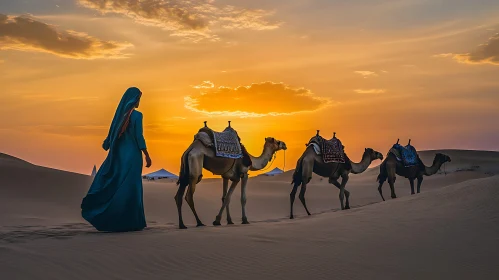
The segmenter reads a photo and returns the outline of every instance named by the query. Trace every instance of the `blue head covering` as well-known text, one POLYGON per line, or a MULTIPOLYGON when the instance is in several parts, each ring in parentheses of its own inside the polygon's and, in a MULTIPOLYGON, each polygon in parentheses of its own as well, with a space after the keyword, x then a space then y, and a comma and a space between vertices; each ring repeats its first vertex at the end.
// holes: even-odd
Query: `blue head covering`
POLYGON ((106 139, 103 144, 103 148, 107 151, 109 149, 113 147, 117 140, 126 129, 130 120, 130 116, 140 99, 142 92, 138 88, 134 87, 130 87, 124 94, 118 106, 111 124, 108 135, 106 139))

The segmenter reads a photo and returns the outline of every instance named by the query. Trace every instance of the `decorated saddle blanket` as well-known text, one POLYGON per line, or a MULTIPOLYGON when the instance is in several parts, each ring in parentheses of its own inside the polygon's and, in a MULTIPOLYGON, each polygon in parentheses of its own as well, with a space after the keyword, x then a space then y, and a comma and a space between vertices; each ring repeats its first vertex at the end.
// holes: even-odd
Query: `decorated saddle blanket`
POLYGON ((215 151, 215 155, 218 157, 222 157, 236 159, 243 157, 245 151, 240 142, 240 139, 236 131, 232 127, 227 127, 224 131, 220 132, 214 131, 206 127, 199 130, 199 132, 204 132, 209 135, 213 143, 212 147, 215 151))
POLYGON ((239 138, 237 132, 233 129, 228 127, 222 132, 217 132, 213 131, 214 139, 215 152, 217 157, 222 157, 231 158, 235 159, 243 157, 243 154, 239 138))
POLYGON ((213 148, 217 157, 223 157, 227 158, 236 159, 242 158, 243 165, 248 167, 252 165, 251 157, 245 148, 240 139, 236 131, 232 128, 228 127, 222 132, 217 132, 207 127, 203 127, 198 131, 206 134, 209 138, 209 140, 204 138, 203 134, 197 134, 194 138, 200 141, 206 146, 210 148, 213 148))
POLYGON ((329 140, 326 139, 321 136, 316 136, 311 139, 307 145, 313 145, 314 149, 317 154, 322 156, 324 163, 329 163, 333 162, 338 163, 345 163, 346 156, 344 152, 344 147, 339 139, 335 137, 329 140))
POLYGON ((391 152, 396 157, 398 161, 402 162, 405 167, 415 166, 415 165, 419 164, 419 158, 416 149, 411 145, 403 146, 399 144, 395 144, 390 150, 390 154, 391 152))

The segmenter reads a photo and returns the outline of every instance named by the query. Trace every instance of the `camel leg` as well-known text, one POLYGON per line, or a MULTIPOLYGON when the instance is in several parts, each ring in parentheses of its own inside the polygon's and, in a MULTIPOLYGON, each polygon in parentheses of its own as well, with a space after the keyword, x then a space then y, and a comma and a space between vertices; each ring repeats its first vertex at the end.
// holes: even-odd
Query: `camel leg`
POLYGON ((187 191, 185 198, 186 201, 190 207, 195 217, 197 224, 198 227, 205 226, 201 221, 199 218, 195 209, 194 201, 193 198, 197 183, 193 181, 192 180, 187 191))
POLYGON ((423 176, 421 175, 417 177, 417 193, 421 193, 420 192, 421 185, 423 181, 423 176))
POLYGON ((395 181, 394 178, 388 178, 388 182, 390 186, 391 192, 391 198, 393 199, 397 198, 396 193, 395 195, 394 182, 395 181))
POLYGON ((383 198, 382 188, 384 181, 380 181, 378 189, 379 192, 383 201, 385 201, 384 196, 383 198))
MULTIPOLYGON (((349 202, 349 200, 350 192, 344 188, 343 188, 345 196, 346 196, 346 200, 345 209, 350 209, 349 202)), ((342 188, 340 183, 334 178, 330 178, 329 182, 335 186, 340 190, 340 194, 342 188)))
POLYGON ((249 174, 245 173, 242 179, 241 186, 241 197, 242 215, 242 224, 249 224, 246 214, 245 208, 247 199, 246 194, 246 187, 248 180, 248 175, 249 174))
POLYGON ((303 205, 308 215, 311 215, 306 205, 305 197, 306 187, 307 189, 307 184, 304 182, 302 182, 301 188, 299 196, 299 198, 303 205))
POLYGON ((216 219, 213 223, 213 225, 218 226, 222 224, 220 222, 222 217, 223 211, 227 206, 230 202, 231 196, 235 188, 239 182, 237 181, 233 181, 228 191, 227 195, 224 200, 223 204, 220 210, 218 216, 217 214, 216 219))
POLYGON ((290 194, 290 219, 294 219, 293 210, 293 205, 294 203, 297 190, 300 184, 299 183, 295 183, 290 194))
POLYGON ((301 188, 299 196, 299 198, 303 205, 308 215, 311 215, 306 205, 305 196, 307 185, 310 181, 312 177, 314 162, 313 164, 313 159, 304 158, 302 161, 302 177, 301 188))
POLYGON ((179 228, 182 229, 187 229, 187 228, 184 224, 182 216, 182 198, 184 194, 186 189, 186 185, 179 185, 178 191, 177 192, 174 198, 176 202, 178 212, 179 224, 179 228))
MULTIPOLYGON (((224 202, 227 195, 229 179, 223 178, 223 189, 222 206, 224 202)), ((225 208, 227 215, 227 224, 234 224, 231 219, 230 213, 229 208, 230 210, 229 204, 226 209, 225 208)))
POLYGON ((414 195, 415 194, 414 187, 414 179, 412 178, 409 179, 411 190, 411 195, 414 195))
POLYGON ((341 210, 349 209, 348 201, 347 204, 348 208, 344 207, 344 198, 346 190, 345 189, 346 183, 347 183, 349 178, 348 175, 349 174, 343 174, 341 175, 342 179, 342 182, 340 186, 340 192, 339 197, 341 205, 341 210))
POLYGON ((388 184, 389 183, 391 191, 391 198, 393 199, 397 198, 395 192, 394 184, 396 179, 396 173, 395 175, 396 166, 388 163, 386 165, 388 184))

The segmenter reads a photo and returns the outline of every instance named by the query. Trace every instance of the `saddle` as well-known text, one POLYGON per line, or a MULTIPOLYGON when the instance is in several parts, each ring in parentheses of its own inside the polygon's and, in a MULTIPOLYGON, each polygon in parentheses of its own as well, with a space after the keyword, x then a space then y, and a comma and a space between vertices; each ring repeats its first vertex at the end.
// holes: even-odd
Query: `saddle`
POLYGON ((201 128, 198 132, 203 132, 207 134, 210 138, 213 144, 211 147, 213 148, 217 157, 222 157, 226 158, 237 159, 242 158, 244 167, 245 166, 247 167, 252 165, 251 159, 249 155, 241 141, 240 137, 238 136, 237 131, 232 128, 229 120, 229 126, 222 131, 223 132, 218 132, 208 128, 205 120, 205 127, 201 128))
POLYGON ((317 135, 311 138, 307 146, 312 144, 316 153, 322 155, 322 160, 323 158, 324 163, 329 163, 333 162, 338 163, 344 163, 347 161, 347 157, 344 151, 344 147, 340 140, 336 136, 335 132, 333 138, 328 140, 319 135, 319 131, 317 131, 317 135))
POLYGON ((405 146, 400 145, 398 140, 396 144, 393 145, 389 152, 393 154, 399 162, 401 162, 405 167, 409 167, 417 165, 421 162, 420 161, 419 157, 415 148, 410 144, 411 140, 409 140, 409 143, 405 146))

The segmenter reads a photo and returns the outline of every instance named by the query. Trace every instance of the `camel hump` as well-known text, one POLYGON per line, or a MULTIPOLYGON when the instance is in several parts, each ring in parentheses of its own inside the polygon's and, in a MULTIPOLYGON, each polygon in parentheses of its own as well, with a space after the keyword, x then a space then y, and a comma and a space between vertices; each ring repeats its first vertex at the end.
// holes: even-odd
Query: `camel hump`
POLYGON ((213 147, 214 143, 212 136, 211 136, 212 134, 204 131, 200 131, 194 136, 194 140, 199 140, 204 146, 209 147, 213 147))
POLYGON ((206 126, 204 127, 201 128, 201 130, 200 128, 198 132, 203 132, 208 134, 212 134, 213 130, 209 128, 206 126))
POLYGON ((195 137, 195 139, 197 139, 196 137, 198 137, 200 141, 208 147, 213 146, 214 141, 215 143, 214 136, 214 131, 208 127, 202 127, 198 132, 195 137))

